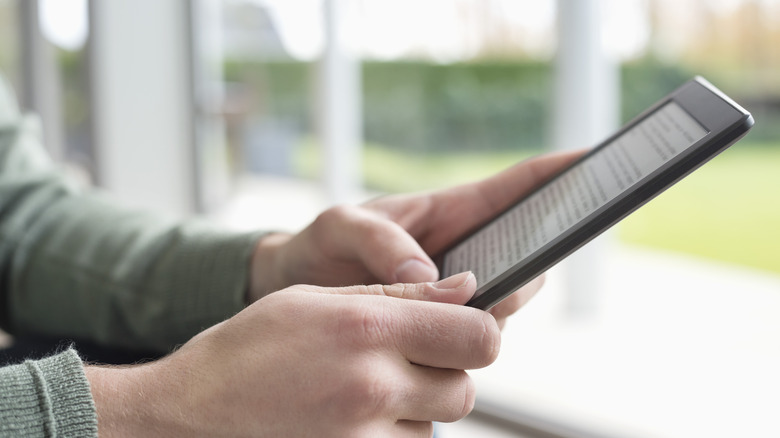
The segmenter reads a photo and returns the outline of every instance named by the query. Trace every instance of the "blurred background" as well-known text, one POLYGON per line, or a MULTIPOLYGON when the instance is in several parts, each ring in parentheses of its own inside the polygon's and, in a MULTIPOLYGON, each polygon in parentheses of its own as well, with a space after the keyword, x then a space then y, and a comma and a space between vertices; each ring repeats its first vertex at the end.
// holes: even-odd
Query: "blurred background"
POLYGON ((480 389, 475 413, 463 422, 443 426, 443 436, 780 436, 780 375, 780 157, 780 0, 213 0, 0 0, 0 71, 15 90, 24 109, 40 114, 49 152, 77 178, 110 191, 129 204, 180 216, 203 215, 233 228, 299 229, 331 204, 360 201, 379 194, 433 189, 483 178, 528 157, 551 150, 591 146, 694 75, 703 75, 753 113, 757 125, 742 141, 618 225, 549 275, 547 289, 518 314, 505 331, 502 356, 494 366, 473 373, 480 389))

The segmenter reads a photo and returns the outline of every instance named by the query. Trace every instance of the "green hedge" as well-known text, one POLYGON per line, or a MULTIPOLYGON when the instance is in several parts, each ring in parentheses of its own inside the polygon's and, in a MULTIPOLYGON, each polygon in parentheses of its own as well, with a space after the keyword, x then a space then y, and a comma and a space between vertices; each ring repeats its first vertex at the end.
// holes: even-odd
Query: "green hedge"
MULTIPOLYGON (((363 64, 363 116, 366 141, 414 151, 457 150, 463 151, 537 149, 548 145, 548 124, 552 101, 552 68, 549 63, 519 62, 477 62, 441 65, 422 62, 367 62, 363 64)), ((283 121, 302 133, 314 132, 313 112, 315 65, 308 63, 282 62, 251 63, 235 61, 226 64, 227 79, 250 89, 257 104, 255 110, 259 116, 283 121)), ((622 66, 622 102, 623 120, 632 117, 693 75, 683 69, 646 60, 622 66)))

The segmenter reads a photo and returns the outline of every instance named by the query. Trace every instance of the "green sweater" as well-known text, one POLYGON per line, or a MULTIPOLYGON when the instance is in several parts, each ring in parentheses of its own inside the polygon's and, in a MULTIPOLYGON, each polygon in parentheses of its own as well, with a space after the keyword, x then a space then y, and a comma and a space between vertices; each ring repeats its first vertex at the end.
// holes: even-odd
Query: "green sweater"
MULTIPOLYGON (((62 176, 49 160, 41 144, 37 119, 21 115, 0 80, 0 327, 12 334, 31 334, 64 338, 87 339, 103 345, 169 351, 203 329, 234 315, 244 307, 250 256, 260 233, 243 234, 222 231, 195 221, 181 223, 149 214, 125 210, 111 203, 101 194, 79 188, 62 176)), ((0 369, 0 436, 90 436, 96 434, 96 416, 81 363, 73 350, 46 359, 0 369)))

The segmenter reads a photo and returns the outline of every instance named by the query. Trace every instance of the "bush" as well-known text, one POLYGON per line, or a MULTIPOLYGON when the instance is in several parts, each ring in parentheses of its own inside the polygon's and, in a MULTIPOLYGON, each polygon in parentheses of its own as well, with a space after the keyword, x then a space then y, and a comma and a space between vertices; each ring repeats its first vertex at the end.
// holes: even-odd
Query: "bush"
MULTIPOLYGON (((366 141, 411 151, 432 152, 441 150, 458 151, 502 151, 522 149, 538 149, 548 146, 548 123, 552 102, 552 67, 550 63, 523 61, 509 62, 481 61, 443 65, 424 62, 367 62, 363 64, 363 110, 364 136, 366 141)), ((259 62, 233 61, 226 64, 226 76, 229 81, 240 83, 245 93, 251 93, 255 102, 255 116, 283 122, 299 131, 301 136, 310 134, 316 129, 312 117, 315 99, 314 78, 315 64, 295 62, 259 62)), ((679 67, 667 65, 651 60, 642 60, 622 67, 622 110, 624 122, 690 78, 692 74, 679 67)))

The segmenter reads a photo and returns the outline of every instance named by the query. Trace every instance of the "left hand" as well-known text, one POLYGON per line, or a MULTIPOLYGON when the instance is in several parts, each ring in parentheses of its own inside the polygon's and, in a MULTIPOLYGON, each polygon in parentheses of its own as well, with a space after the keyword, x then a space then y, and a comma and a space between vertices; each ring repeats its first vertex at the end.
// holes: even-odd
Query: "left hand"
MULTIPOLYGON (((581 151, 546 155, 524 161, 488 179, 435 192, 381 197, 360 206, 338 206, 325 211, 311 224, 297 235, 275 234, 260 239, 253 258, 249 300, 254 301, 271 292, 296 284, 311 284, 323 286, 344 286, 358 284, 420 283, 438 280, 439 273, 430 256, 438 254, 459 238, 503 210, 580 156, 581 151)), ((543 276, 531 282, 493 308, 491 312, 503 326, 503 319, 515 312, 542 287, 543 276)))

